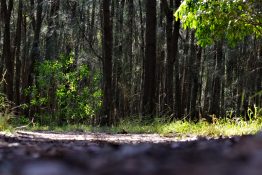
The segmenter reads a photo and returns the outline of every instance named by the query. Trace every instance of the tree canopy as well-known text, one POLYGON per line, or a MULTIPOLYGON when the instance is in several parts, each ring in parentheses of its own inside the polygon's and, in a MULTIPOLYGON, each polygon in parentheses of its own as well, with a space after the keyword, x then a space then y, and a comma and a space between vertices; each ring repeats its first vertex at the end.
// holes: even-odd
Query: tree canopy
POLYGON ((177 19, 181 19, 182 25, 185 29, 186 28, 196 29, 196 35, 198 42, 201 46, 205 46, 214 43, 214 41, 222 39, 226 39, 229 44, 235 44, 236 42, 244 39, 244 37, 252 35, 259 37, 262 35, 262 11, 261 0, 195 0, 184 0, 180 7, 174 14, 177 19))

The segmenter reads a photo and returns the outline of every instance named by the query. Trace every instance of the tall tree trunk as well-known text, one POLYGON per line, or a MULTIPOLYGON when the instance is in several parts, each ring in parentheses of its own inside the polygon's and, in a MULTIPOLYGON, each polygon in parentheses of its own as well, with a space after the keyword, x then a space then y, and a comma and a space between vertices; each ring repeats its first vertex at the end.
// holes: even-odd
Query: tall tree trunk
POLYGON ((22 46, 21 63, 21 73, 22 71, 21 80, 21 104, 22 104, 26 103, 27 97, 25 93, 23 93, 27 87, 28 83, 28 66, 27 62, 28 62, 27 56, 29 55, 29 45, 27 41, 27 32, 28 34, 27 27, 27 19, 26 21, 27 16, 24 14, 22 18, 22 46))
POLYGON ((124 81, 123 73, 124 75, 123 69, 124 65, 123 64, 123 34, 124 12, 125 0, 115 0, 114 3, 115 6, 112 6, 112 12, 113 14, 113 9, 115 9, 115 21, 114 46, 114 52, 113 77, 113 81, 114 97, 114 116, 111 117, 120 118, 124 116, 124 109, 123 104, 124 104, 123 100, 124 92, 124 84, 123 79, 124 81))
POLYGON ((113 41, 112 26, 112 22, 110 14, 110 0, 103 0, 102 4, 103 6, 103 103, 101 119, 100 125, 110 125, 111 121, 112 111, 112 99, 113 101, 112 94, 113 96, 112 89, 112 49, 113 41))
POLYGON ((156 0, 146 0, 146 38, 145 59, 145 63, 144 67, 145 71, 144 79, 143 100, 143 106, 142 112, 143 116, 153 116, 155 112, 155 86, 156 88, 155 81, 155 77, 156 71, 155 73, 156 67, 156 27, 157 23, 156 16, 156 0))
POLYGON ((14 46, 14 51, 13 51, 16 64, 16 73, 15 80, 16 78, 15 85, 15 102, 17 106, 20 105, 20 89, 21 71, 21 61, 20 57, 21 43, 22 23, 23 4, 22 0, 19 0, 18 12, 16 34, 14 43, 15 47, 14 46))
MULTIPOLYGON (((3 27, 3 17, 4 19, 3 14, 1 8, 1 2, 0 4, 0 27, 1 25, 0 30, 0 80, 2 80, 3 76, 4 63, 3 52, 2 54, 3 48, 2 50, 3 46, 2 37, 3 30, 2 25, 3 27)), ((0 85, 2 91, 2 85, 4 84, 0 84, 0 85)))
POLYGON ((221 102, 220 98, 221 90, 221 77, 222 69, 223 51, 223 45, 222 41, 218 42, 217 42, 215 46, 216 51, 215 60, 215 70, 213 82, 212 87, 212 97, 211 104, 209 112, 211 114, 217 115, 215 116, 219 117, 220 115, 220 111, 221 107, 220 102, 221 102))
POLYGON ((90 25, 88 33, 88 37, 90 45, 93 45, 95 37, 94 34, 95 36, 95 17, 97 4, 96 1, 93 1, 92 5, 92 9, 91 16, 90 25))
MULTIPOLYGON (((36 15, 33 15, 32 18, 32 24, 34 32, 34 36, 32 48, 31 47, 30 59, 26 61, 26 70, 28 77, 24 87, 26 87, 27 88, 32 86, 34 81, 35 73, 34 69, 35 65, 35 62, 40 59, 40 47, 39 49, 40 35, 43 18, 42 16, 43 8, 43 0, 37 0, 37 2, 36 6, 37 10, 36 15)), ((27 116, 32 118, 34 114, 34 112, 30 104, 31 99, 30 98, 31 94, 27 94, 25 98, 26 98, 25 102, 30 105, 27 111, 25 112, 27 116)), ((34 0, 31 0, 31 7, 33 11, 35 7, 34 0)))
MULTIPOLYGON (((190 51, 188 57, 188 66, 187 64, 188 72, 188 78, 187 76, 188 83, 188 87, 187 94, 188 92, 186 104, 187 113, 185 113, 185 115, 189 115, 192 120, 195 117, 191 115, 193 110, 191 105, 192 100, 194 100, 194 103, 196 103, 197 95, 197 90, 193 92, 194 84, 195 83, 194 80, 195 80, 194 78, 198 76, 199 72, 193 70, 197 69, 195 66, 197 59, 198 59, 196 55, 195 38, 195 33, 196 32, 192 31, 190 33, 190 51)), ((184 96, 183 98, 185 98, 184 96)), ((194 105, 195 108, 195 104, 194 105)))
POLYGON ((199 81, 200 77, 199 75, 200 75, 201 58, 202 56, 202 48, 199 46, 197 49, 196 59, 195 60, 195 64, 193 65, 192 78, 193 82, 192 82, 191 97, 190 109, 191 113, 191 119, 195 120, 195 121, 199 119, 198 113, 198 109, 200 106, 200 100, 197 104, 197 99, 201 99, 196 97, 201 96, 201 89, 199 81), (199 103, 198 108, 197 105, 199 103))
MULTIPOLYGON (((140 28, 140 36, 141 40, 140 47, 140 54, 142 58, 142 70, 140 74, 140 80, 139 82, 140 86, 139 88, 141 92, 143 92, 144 84, 145 67, 145 32, 144 21, 144 17, 143 13, 144 5, 145 1, 139 0, 139 12, 140 28)), ((143 110, 143 93, 141 93, 139 103, 140 112, 144 111, 143 110)))
POLYGON ((194 47, 194 36, 192 36, 192 31, 188 30, 186 32, 186 38, 184 43, 184 47, 185 57, 182 62, 183 62, 183 66, 181 66, 181 71, 182 75, 181 82, 181 93, 183 98, 181 98, 181 108, 183 109, 183 113, 185 116, 189 116, 190 110, 191 89, 192 85, 192 78, 191 80, 192 75, 192 71, 193 61, 195 56, 194 47))
MULTIPOLYGON (((45 58, 48 59, 57 59, 58 55, 58 48, 57 41, 58 37, 57 28, 57 23, 59 14, 60 0, 51 0, 51 4, 50 15, 48 21, 48 29, 46 39, 46 51, 45 58)), ((75 3, 77 3, 76 1, 75 3)))
POLYGON ((173 82, 174 60, 173 38, 173 0, 170 0, 170 2, 169 6, 167 0, 162 0, 163 5, 166 16, 166 34, 167 54, 166 68, 165 83, 165 91, 164 106, 164 110, 166 114, 171 115, 173 112, 174 103, 173 96, 173 82))
MULTIPOLYGON (((183 116, 182 111, 183 111, 181 103, 181 92, 180 77, 179 64, 178 43, 180 26, 180 22, 179 20, 174 22, 173 39, 173 53, 174 51, 173 60, 173 64, 175 64, 175 117, 178 118, 182 118, 183 116)), ((175 3, 176 10, 180 6, 181 2, 180 0, 176 0, 175 3)))
POLYGON ((3 53, 3 58, 5 63, 6 73, 6 78, 5 76, 6 83, 5 88, 5 92, 7 96, 8 100, 13 101, 14 89, 13 85, 14 75, 14 62, 11 50, 11 30, 10 25, 11 19, 11 15, 13 8, 13 0, 9 0, 7 5, 7 1, 5 0, 1 0, 1 6, 4 17, 4 34, 3 53))
POLYGON ((127 36, 126 37, 126 43, 125 47, 126 55, 125 53, 126 60, 127 74, 125 79, 126 83, 126 87, 127 91, 125 95, 124 99, 125 107, 124 105, 125 111, 125 115, 129 117, 132 107, 131 101, 130 97, 131 98, 130 94, 133 94, 134 89, 133 84, 133 51, 134 31, 134 20, 135 16, 134 1, 132 0, 127 0, 128 10, 128 17, 127 24, 129 27, 127 32, 128 32, 127 36))

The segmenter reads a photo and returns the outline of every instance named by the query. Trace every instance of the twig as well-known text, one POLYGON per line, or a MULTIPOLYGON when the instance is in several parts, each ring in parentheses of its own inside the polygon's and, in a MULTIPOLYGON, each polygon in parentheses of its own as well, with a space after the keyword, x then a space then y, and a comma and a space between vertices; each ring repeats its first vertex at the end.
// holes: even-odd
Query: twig
POLYGON ((6 83, 5 78, 7 71, 8 70, 5 70, 2 76, 2 80, 0 81, 1 85, 3 82, 6 83))
POLYGON ((30 124, 34 124, 34 118, 31 119, 33 120, 29 121, 31 122, 26 125, 20 126, 15 128, 15 130, 24 129, 26 129, 30 124))

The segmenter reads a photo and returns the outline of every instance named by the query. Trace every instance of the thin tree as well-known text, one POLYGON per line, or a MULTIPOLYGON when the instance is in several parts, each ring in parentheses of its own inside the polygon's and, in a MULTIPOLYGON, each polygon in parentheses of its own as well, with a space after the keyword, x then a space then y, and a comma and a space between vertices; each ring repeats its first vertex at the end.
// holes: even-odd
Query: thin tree
POLYGON ((112 47, 113 43, 112 28, 112 24, 110 10, 110 0, 103 0, 102 4, 103 6, 103 97, 102 112, 100 124, 103 125, 109 125, 111 121, 112 111, 112 60, 112 47))
MULTIPOLYGON (((173 62, 172 62, 175 66, 175 117, 179 118, 183 117, 182 111, 184 110, 181 107, 181 86, 180 82, 179 65, 179 56, 178 51, 179 53, 178 46, 179 36, 180 24, 180 20, 176 20, 178 21, 174 21, 173 37, 172 41, 173 45, 173 53, 174 51, 173 58, 173 62)), ((175 7, 176 9, 179 8, 180 4, 181 4, 181 0, 175 0, 175 7)))
POLYGON ((20 57, 21 49, 21 39, 22 27, 23 9, 23 4, 22 0, 19 0, 18 11, 17 17, 16 32, 14 43, 13 54, 14 52, 14 58, 16 63, 15 76, 15 99, 14 97, 16 105, 19 105, 20 103, 20 89, 21 71, 21 61, 20 57))

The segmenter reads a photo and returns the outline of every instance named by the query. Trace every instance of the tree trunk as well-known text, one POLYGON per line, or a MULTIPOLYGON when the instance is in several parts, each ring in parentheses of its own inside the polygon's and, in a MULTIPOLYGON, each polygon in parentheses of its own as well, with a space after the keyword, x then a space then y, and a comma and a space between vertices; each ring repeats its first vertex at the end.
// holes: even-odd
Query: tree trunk
MULTIPOLYGON (((37 0, 37 9, 36 16, 33 15, 32 18, 32 23, 34 31, 34 38, 32 48, 31 47, 30 59, 26 61, 26 71, 28 76, 27 81, 25 85, 25 88, 31 87, 33 85, 35 74, 34 68, 37 60, 40 60, 40 50, 39 45, 40 39, 40 35, 42 23, 43 1, 44 0, 37 0)), ((30 98, 31 94, 27 94, 25 98, 25 102, 30 105, 29 106, 28 110, 26 111, 26 115, 31 118, 33 117, 34 113, 34 112, 31 108, 30 102, 31 100, 30 98)), ((34 9, 34 1, 31 1, 31 8, 34 9)))
POLYGON ((155 86, 156 55, 156 26, 157 22, 156 17, 156 0, 146 0, 146 38, 145 59, 145 63, 144 67, 145 71, 144 79, 143 100, 142 112, 143 116, 151 117, 154 115, 155 111, 155 90, 156 84, 155 86))
POLYGON ((173 113, 174 102, 173 97, 173 82, 174 60, 173 38, 173 0, 171 0, 169 6, 166 0, 162 0, 163 5, 166 16, 166 35, 167 53, 166 70, 165 81, 164 108, 165 114, 170 115, 173 113))
POLYGON ((114 1, 114 7, 112 3, 112 12, 113 14, 113 9, 115 9, 114 16, 115 14, 115 21, 114 46, 114 52, 113 77, 113 81, 114 99, 114 115, 111 117, 117 118, 115 119, 120 118, 124 116, 124 104, 123 100, 124 92, 124 74, 123 69, 124 65, 122 64, 127 63, 123 61, 123 34, 124 12, 125 0, 118 0, 114 1))
POLYGON ((140 46, 140 53, 142 60, 142 70, 140 74, 140 78, 139 83, 140 84, 139 89, 141 92, 139 103, 140 113, 143 112, 143 92, 144 84, 145 66, 145 35, 144 18, 143 13, 144 5, 145 1, 139 0, 139 11, 140 29, 140 37, 141 41, 140 46))
MULTIPOLYGON (((3 49, 2 50, 3 46, 2 44, 4 43, 0 42, 0 80, 2 80, 3 76, 4 62, 2 53, 3 49)), ((1 30, 3 30, 2 25, 3 27, 3 17, 4 19, 3 14, 1 8, 1 2, 0 4, 0 27, 1 25, 0 30, 0 41, 3 41, 2 40, 2 35, 3 31, 1 30)), ((2 85, 4 84, 0 84, 1 89, 2 91, 2 85)))
POLYGON ((9 0, 8 2, 8 6, 6 0, 1 0, 1 6, 4 17, 4 34, 3 53, 3 58, 5 63, 6 73, 5 79, 6 83, 5 88, 5 92, 7 96, 8 100, 13 101, 14 89, 13 85, 14 75, 14 61, 11 50, 11 31, 10 25, 11 19, 11 15, 13 8, 13 0, 9 0))
POLYGON ((128 117, 129 116, 132 108, 131 99, 129 98, 131 98, 130 94, 133 94, 134 87, 133 86, 133 50, 134 32, 134 20, 135 16, 134 1, 132 0, 127 0, 128 10, 128 18, 127 25, 129 26, 128 31, 128 33, 126 37, 126 49, 125 47, 126 53, 126 62, 127 60, 126 66, 128 70, 127 73, 127 77, 125 78, 127 91, 124 100, 125 98, 125 113, 128 117))
POLYGON ((51 59, 57 59, 58 55, 58 48, 57 41, 58 37, 57 28, 57 23, 59 15, 60 0, 52 0, 51 3, 50 15, 48 21, 48 29, 46 39, 46 53, 45 58, 50 60, 51 59))
POLYGON ((103 0, 103 51, 103 103, 101 119, 100 123, 102 126, 106 125, 110 125, 111 121, 112 109, 112 99, 113 101, 112 94, 113 96, 112 89, 112 48, 113 42, 112 25, 112 21, 110 15, 110 0, 103 0))
POLYGON ((18 15, 17 19, 16 34, 14 43, 15 47, 14 46, 14 51, 13 51, 16 64, 16 71, 15 92, 15 102, 17 106, 20 105, 20 89, 21 71, 21 62, 20 58, 21 42, 22 25, 23 5, 22 0, 19 0, 18 15))
MULTIPOLYGON (((174 54, 173 57, 174 57, 173 61, 175 65, 175 117, 178 118, 182 118, 183 116, 182 112, 183 110, 181 104, 181 88, 180 79, 179 62, 178 45, 179 34, 180 26, 180 22, 179 20, 174 22, 173 39, 173 50, 174 54)), ((180 6, 181 2, 180 0, 176 0, 175 3, 175 5, 176 9, 180 6)))
POLYGON ((215 69, 213 82, 212 87, 212 97, 211 104, 209 112, 212 116, 213 114, 216 115, 218 118, 220 115, 220 111, 221 107, 220 102, 221 102, 220 98, 221 88, 221 77, 222 69, 223 51, 223 45, 222 41, 218 42, 217 42, 215 46, 216 51, 215 60, 215 69))
POLYGON ((197 100, 201 98, 196 98, 199 96, 201 96, 201 89, 199 81, 200 77, 199 78, 201 62, 202 52, 202 48, 199 46, 197 49, 196 59, 195 60, 195 64, 193 66, 192 78, 193 78, 191 93, 191 101, 190 105, 191 117, 192 120, 197 121, 199 118, 198 113, 198 109, 200 106, 200 100, 197 104, 197 100), (199 104, 199 106, 196 105, 199 104))

